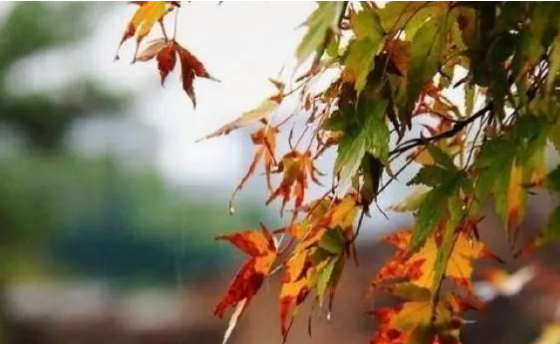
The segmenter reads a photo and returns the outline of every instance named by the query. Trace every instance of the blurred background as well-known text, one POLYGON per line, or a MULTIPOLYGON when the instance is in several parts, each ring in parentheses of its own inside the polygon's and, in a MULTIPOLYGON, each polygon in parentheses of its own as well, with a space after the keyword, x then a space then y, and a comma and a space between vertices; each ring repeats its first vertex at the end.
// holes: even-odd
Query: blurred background
MULTIPOLYGON (((248 130, 210 141, 194 142, 256 104, 274 90, 265 78, 291 75, 293 52, 303 32, 297 28, 313 8, 313 3, 195 3, 180 11, 178 39, 205 63, 207 70, 223 82, 194 81, 199 105, 195 111, 180 86, 179 76, 171 75, 164 89, 159 86, 159 76, 153 63, 130 65, 134 43, 124 46, 119 63, 113 60, 120 37, 135 7, 123 3, 25 2, 1 4, 0 13, 0 343, 42 344, 47 343, 220 343, 227 321, 213 318, 212 311, 243 257, 232 249, 212 239, 218 234, 257 226, 262 221, 273 227, 281 223, 275 207, 265 208, 264 182, 258 175, 237 199, 235 216, 228 215, 227 200, 253 155, 248 130)), ((309 309, 303 311, 290 337, 291 342, 365 343, 374 331, 374 319, 366 312, 372 307, 364 296, 376 268, 391 251, 372 240, 380 234, 403 226, 411 219, 392 215, 389 220, 377 216, 366 224, 360 251, 361 266, 348 268, 330 322, 325 314, 316 311, 312 321, 313 337, 307 335, 309 309)), ((512 299, 498 299, 484 312, 471 315, 479 321, 465 328, 465 342, 527 343, 539 333, 542 323, 549 320, 550 307, 535 307, 537 296, 555 297, 556 293, 539 291, 512 299)), ((236 343, 281 342, 276 311, 277 282, 267 283, 231 339, 236 343)), ((503 254, 511 272, 527 262, 513 261, 496 216, 488 216, 483 233, 495 252, 503 254)), ((556 202, 551 195, 536 195, 531 205, 528 226, 537 231, 556 202)), ((402 198, 404 185, 395 184, 380 201, 384 207, 402 198)), ((554 271, 558 252, 553 247, 534 259, 554 271)), ((330 155, 322 163, 325 168, 333 163, 330 155)), ((282 111, 292 111, 289 103, 282 111)))

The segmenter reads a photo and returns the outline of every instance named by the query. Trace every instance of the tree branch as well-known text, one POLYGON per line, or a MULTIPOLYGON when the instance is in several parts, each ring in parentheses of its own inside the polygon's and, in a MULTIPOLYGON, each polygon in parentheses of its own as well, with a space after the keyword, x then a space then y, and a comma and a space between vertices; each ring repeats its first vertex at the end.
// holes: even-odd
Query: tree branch
POLYGON ((446 138, 450 138, 454 136, 461 131, 470 124, 485 115, 493 106, 493 101, 491 101, 485 105, 485 106, 468 118, 464 120, 455 122, 453 126, 450 130, 446 131, 431 137, 426 138, 422 137, 409 140, 404 142, 389 153, 389 156, 392 156, 403 153, 409 150, 418 146, 424 145, 441 140, 446 138))

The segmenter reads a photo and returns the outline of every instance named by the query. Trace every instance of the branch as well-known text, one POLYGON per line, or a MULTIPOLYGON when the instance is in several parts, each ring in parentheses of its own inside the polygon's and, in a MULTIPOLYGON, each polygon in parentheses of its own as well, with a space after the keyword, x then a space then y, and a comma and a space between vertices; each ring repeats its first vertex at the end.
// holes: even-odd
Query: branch
POLYGON ((468 118, 464 120, 460 121, 456 121, 451 129, 434 136, 427 138, 422 137, 409 140, 404 142, 389 153, 389 156, 392 156, 403 153, 409 150, 418 146, 424 145, 441 140, 446 138, 450 138, 454 136, 461 131, 470 124, 485 115, 493 106, 493 101, 491 101, 485 105, 485 106, 468 118))

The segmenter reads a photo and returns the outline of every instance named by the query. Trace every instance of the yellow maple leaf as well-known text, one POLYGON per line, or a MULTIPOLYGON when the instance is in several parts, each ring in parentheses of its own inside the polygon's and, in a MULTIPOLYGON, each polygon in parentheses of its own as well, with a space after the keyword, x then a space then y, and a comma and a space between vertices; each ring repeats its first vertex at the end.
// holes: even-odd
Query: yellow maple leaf
MULTIPOLYGON (((431 235, 426 241, 425 245, 416 253, 409 257, 407 253, 412 236, 412 230, 405 230, 387 236, 383 240, 391 244, 397 248, 397 252, 381 269, 378 273, 374 281, 374 285, 378 285, 387 281, 402 279, 407 279, 411 283, 418 286, 430 289, 434 287, 435 270, 434 269, 438 255, 439 241, 435 235, 431 235)), ((473 272, 472 260, 482 256, 486 253, 486 249, 482 243, 471 238, 470 234, 464 232, 460 232, 456 239, 448 261, 444 275, 447 278, 452 280, 457 284, 465 288, 467 292, 472 292, 471 276, 473 272)))

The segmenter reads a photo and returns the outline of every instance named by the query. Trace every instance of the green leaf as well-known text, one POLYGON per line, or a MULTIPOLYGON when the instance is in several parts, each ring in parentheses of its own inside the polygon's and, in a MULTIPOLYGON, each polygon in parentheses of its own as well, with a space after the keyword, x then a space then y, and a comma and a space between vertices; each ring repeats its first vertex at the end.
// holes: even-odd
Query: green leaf
POLYGON ((395 1, 387 2, 384 7, 378 10, 381 24, 385 32, 395 32, 404 29, 409 40, 413 37, 416 32, 425 21, 432 17, 439 15, 446 7, 434 2, 421 1, 415 2, 395 1))
POLYGON ((447 182, 456 176, 456 173, 450 173, 450 171, 442 167, 433 165, 429 165, 421 168, 417 174, 409 181, 407 185, 415 185, 422 184, 428 186, 435 187, 447 182))
POLYGON ((325 38, 329 30, 334 33, 338 31, 337 27, 339 18, 344 7, 344 2, 336 1, 329 1, 327 2, 318 2, 318 7, 310 16, 305 23, 308 29, 297 49, 296 55, 299 63, 301 63, 308 59, 313 53, 324 48, 325 43, 325 38))
POLYGON ((558 240, 560 237, 560 206, 554 210, 554 211, 549 218, 549 219, 545 228, 545 236, 547 240, 558 240))
POLYGON ((477 12, 472 8, 462 6, 458 8, 459 14, 457 18, 458 26, 463 44, 471 50, 478 49, 481 42, 479 38, 478 27, 478 23, 477 12))
POLYGON ((547 177, 546 182, 546 186, 551 189, 556 191, 560 191, 560 166, 559 164, 547 177))
POLYGON ((411 251, 415 252, 421 248, 425 242, 427 238, 435 229, 447 212, 448 199, 457 193, 463 181, 463 175, 458 173, 454 173, 454 177, 449 179, 446 183, 432 189, 426 196, 424 202, 419 209, 416 218, 415 226, 410 246, 411 251))
POLYGON ((385 100, 374 101, 373 108, 369 109, 370 116, 366 122, 364 130, 365 137, 366 151, 370 153, 383 162, 388 161, 390 132, 385 121, 385 112, 388 102, 385 100))
POLYGON ((464 90, 465 100, 465 115, 467 116, 471 116, 473 112, 474 107, 475 93, 475 86, 473 83, 469 82, 465 85, 465 92, 464 90))
POLYGON ((522 53, 515 57, 521 59, 520 65, 527 63, 530 65, 534 65, 541 56, 550 42, 547 42, 546 35, 549 30, 558 25, 558 18, 559 8, 557 2, 536 2, 533 7, 533 9, 529 23, 528 28, 522 31, 519 50, 522 53))
POLYGON ((382 162, 386 162, 388 158, 390 132, 385 121, 385 112, 387 104, 386 100, 369 101, 362 97, 358 105, 357 109, 345 109, 348 111, 341 113, 345 118, 345 128, 344 135, 338 147, 338 155, 335 164, 335 172, 340 174, 341 185, 345 184, 349 179, 355 175, 359 168, 366 151, 370 153, 382 162))
POLYGON ((369 39, 361 40, 355 40, 350 43, 345 60, 345 78, 356 81, 355 82, 354 86, 357 92, 361 92, 365 86, 368 74, 374 68, 374 57, 377 53, 382 41, 382 37, 381 35, 377 41, 373 41, 369 39))
POLYGON ((391 287, 391 294, 397 297, 407 301, 430 301, 432 294, 430 290, 426 288, 418 286, 414 284, 405 282, 396 284, 391 287))
POLYGON ((362 188, 359 190, 365 205, 370 205, 377 196, 378 190, 382 175, 383 171, 383 165, 380 160, 371 154, 366 152, 361 164, 362 168, 364 182, 362 188))
POLYGON ((336 257, 331 259, 323 269, 321 269, 317 278, 317 296, 319 300, 319 305, 321 306, 323 305, 324 295, 328 286, 331 282, 336 264, 339 259, 340 258, 336 257))
POLYGON ((474 212, 481 210, 486 205, 488 198, 492 191, 496 191, 498 195, 503 197, 502 203, 507 196, 507 188, 509 184, 510 173, 516 151, 516 147, 513 141, 508 138, 499 138, 487 142, 482 148, 475 161, 474 166, 479 174, 478 180, 475 187, 474 194, 474 202, 472 206, 474 212))
POLYGON ((556 149, 557 152, 560 153, 560 118, 558 118, 557 122, 550 128, 548 137, 549 141, 553 144, 556 149))
POLYGON ((454 245, 455 240, 456 241, 458 232, 456 230, 460 223, 463 217, 462 203, 458 195, 455 195, 449 199, 447 205, 449 215, 449 219, 445 228, 442 242, 437 252, 436 260, 434 266, 434 277, 433 286, 437 287, 441 282, 445 273, 454 245))
POLYGON ((351 25, 356 37, 349 45, 345 59, 345 77, 355 81, 355 88, 359 93, 365 86, 367 77, 369 73, 373 68, 373 64, 374 58, 380 49, 384 37, 384 33, 379 20, 377 13, 371 9, 367 9, 354 14, 351 18, 351 25))
POLYGON ((550 54, 549 67, 549 71, 546 82, 546 86, 547 94, 550 95, 554 88, 558 72, 560 72, 560 35, 557 35, 552 44, 552 49, 550 54))
POLYGON ((337 255, 341 253, 344 249, 346 244, 346 240, 342 231, 339 227, 334 229, 330 229, 325 232, 321 238, 319 242, 319 247, 333 254, 337 255))
POLYGON ((452 170, 456 170, 456 167, 453 161, 453 159, 437 146, 433 145, 430 145, 426 147, 428 151, 436 163, 445 168, 452 170))
POLYGON ((377 13, 371 9, 367 9, 356 13, 351 18, 351 25, 354 32, 357 40, 364 40, 369 39, 373 41, 377 40, 384 35, 384 31, 381 25, 379 17, 377 13))
POLYGON ((425 82, 431 80, 437 72, 445 45, 445 41, 448 27, 447 22, 447 16, 444 15, 439 18, 434 18, 424 23, 422 27, 417 31, 411 44, 410 55, 410 66, 407 77, 407 82, 406 95, 403 110, 403 112, 407 114, 412 111, 419 95, 425 82))

